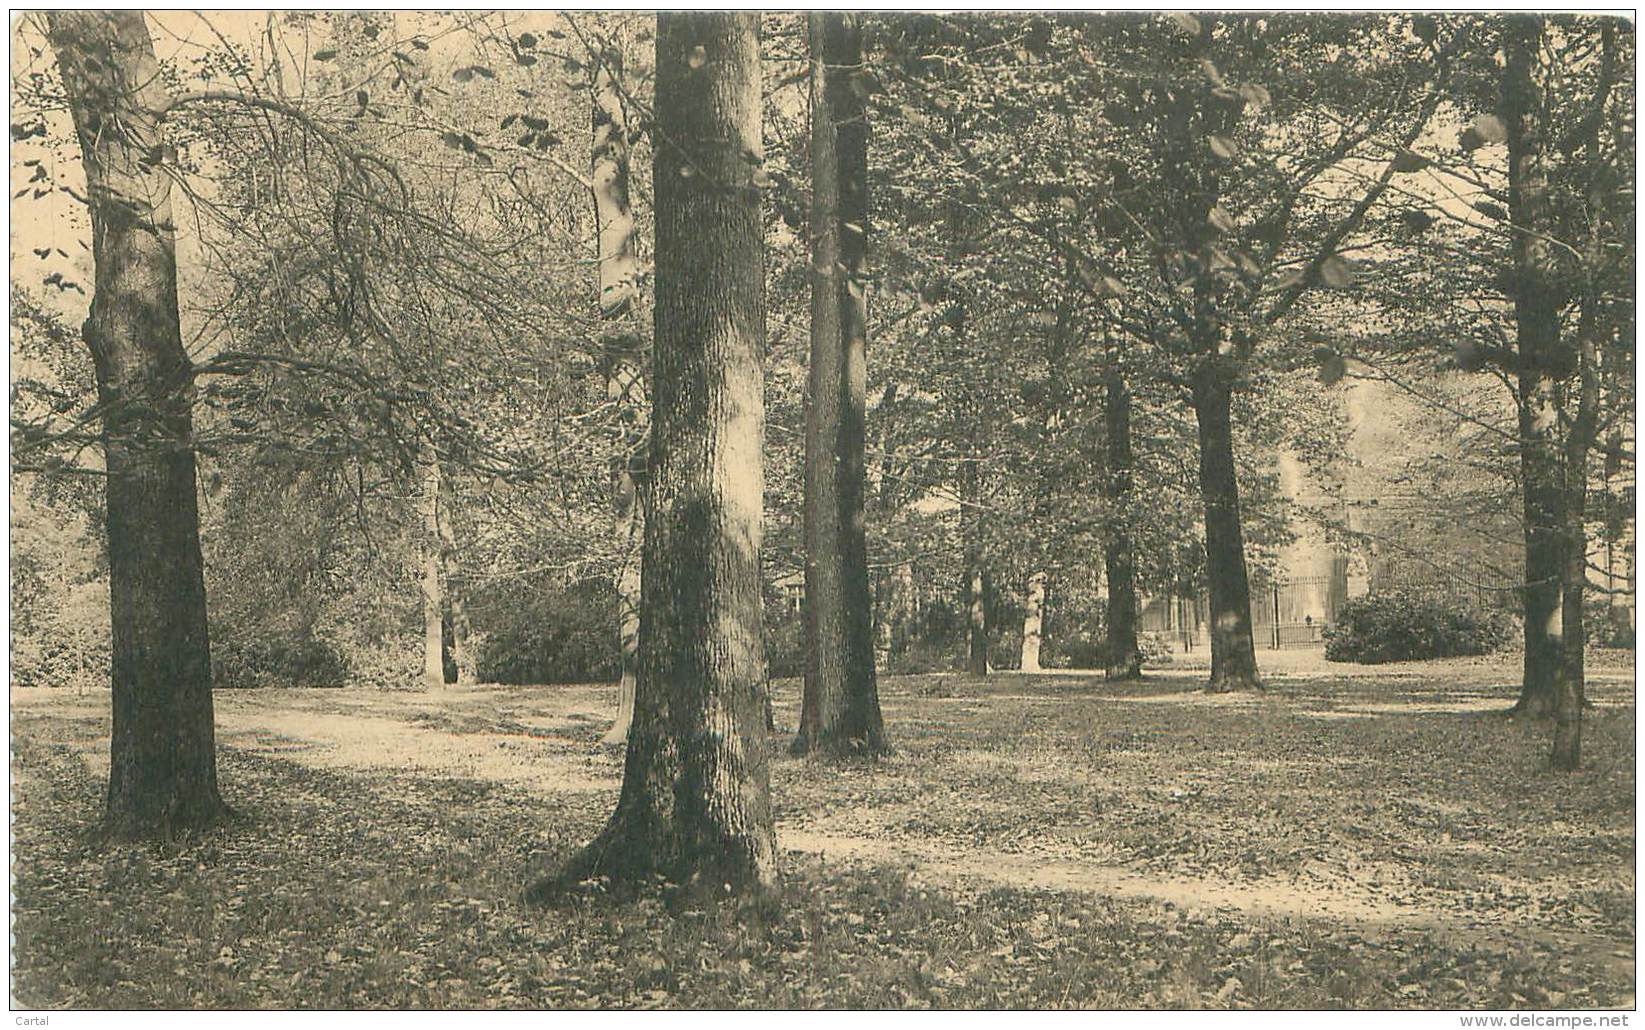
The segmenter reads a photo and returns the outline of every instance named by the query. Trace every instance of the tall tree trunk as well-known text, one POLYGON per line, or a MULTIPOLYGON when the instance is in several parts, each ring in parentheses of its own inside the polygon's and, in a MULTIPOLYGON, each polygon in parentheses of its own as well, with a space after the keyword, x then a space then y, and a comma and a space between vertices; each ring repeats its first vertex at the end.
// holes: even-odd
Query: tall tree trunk
POLYGON ((640 555, 644 518, 637 482, 644 466, 644 391, 640 359, 642 339, 637 322, 639 303, 636 223, 630 202, 630 154, 627 119, 619 80, 622 72, 620 50, 614 44, 603 51, 596 62, 592 84, 591 184, 597 222, 600 347, 607 397, 616 404, 619 430, 610 469, 614 544, 616 551, 617 642, 620 659, 619 709, 615 722, 603 738, 605 743, 624 743, 633 719, 639 635, 640 555))
POLYGON ((1606 197, 1598 170, 1601 160, 1600 143, 1605 110, 1614 83, 1617 25, 1608 20, 1601 32, 1601 65, 1584 159, 1589 175, 1584 197, 1590 229, 1583 257, 1586 282, 1582 293, 1576 352, 1576 409, 1570 420, 1564 447, 1564 558, 1561 578, 1563 655, 1557 679, 1555 713, 1557 721, 1550 762, 1555 769, 1567 771, 1579 768, 1581 759, 1581 723, 1585 702, 1585 678, 1587 555, 1588 461, 1599 432, 1601 374, 1600 361, 1601 311, 1606 302, 1599 278, 1606 261, 1601 228, 1606 197))
POLYGON ((422 682, 427 689, 441 689, 445 684, 444 641, 444 604, 439 507, 442 479, 439 461, 431 444, 422 462, 419 504, 421 523, 419 588, 422 602, 423 626, 422 682))
POLYGON ((839 423, 842 310, 839 293, 839 176, 834 118, 828 103, 824 13, 812 11, 808 18, 811 65, 812 127, 810 149, 812 179, 811 234, 811 307, 810 348, 806 399, 804 538, 805 542, 805 633, 806 655, 800 729, 792 748, 803 754, 815 746, 825 721, 824 707, 836 716, 844 698, 845 620, 839 518, 839 423))
POLYGON ((1559 341, 1559 301, 1554 292, 1552 260, 1542 234, 1549 224, 1548 193, 1542 101, 1535 70, 1542 34, 1542 20, 1534 15, 1509 17, 1504 36, 1507 63, 1503 83, 1502 109, 1508 137, 1510 222, 1513 226, 1514 304, 1519 387, 1518 412, 1525 552, 1524 630, 1525 647, 1522 689, 1515 711, 1538 717, 1553 715, 1564 628, 1561 599, 1564 505, 1560 465, 1556 361, 1559 341))
POLYGON ((1206 358, 1194 376, 1192 402, 1196 415, 1199 439, 1199 480, 1204 506, 1206 563, 1209 586, 1212 668, 1208 688, 1215 691, 1262 688, 1255 657, 1248 573, 1245 562, 1231 419, 1231 374, 1215 356, 1206 358))
MULTIPOLYGON (((1199 440, 1199 485, 1204 509, 1206 569, 1209 589, 1212 666, 1208 690, 1261 689, 1255 656, 1248 574, 1245 559, 1231 416, 1233 382, 1249 351, 1232 338, 1211 274, 1194 277, 1190 337, 1197 362, 1190 372, 1191 403, 1196 415, 1199 440)), ((1205 132, 1230 133, 1239 117, 1239 106, 1218 102, 1204 86, 1176 91, 1168 106, 1165 121, 1165 168, 1169 198, 1167 209, 1177 221, 1174 237, 1189 252, 1208 256, 1217 232, 1209 220, 1221 194, 1222 166, 1203 161, 1205 132)), ((1195 53, 1204 53, 1215 33, 1207 22, 1190 45, 1195 53)))
POLYGON ((1106 678, 1113 680, 1140 678, 1142 658, 1138 641, 1138 600, 1135 584, 1135 559, 1133 538, 1130 530, 1134 463, 1131 435, 1131 394, 1123 375, 1115 369, 1106 375, 1104 385, 1104 412, 1106 436, 1106 468, 1102 483, 1106 513, 1107 544, 1104 559, 1108 588, 1106 639, 1106 678))
POLYGON ((95 287, 83 335, 92 356, 103 415, 112 638, 112 732, 105 826, 120 838, 167 838, 207 828, 225 814, 216 778, 210 661, 192 429, 193 369, 180 337, 170 177, 159 164, 171 156, 159 127, 169 99, 141 11, 47 13, 48 28, 82 152, 92 222, 95 287))
POLYGON ((628 888, 644 887, 657 875, 713 893, 763 891, 777 883, 776 848, 769 794, 760 575, 762 493, 764 305, 763 230, 755 173, 763 159, 760 116, 760 54, 758 14, 660 13, 656 46, 657 124, 668 127, 656 150, 654 173, 657 227, 651 454, 642 582, 640 649, 635 708, 618 807, 600 836, 566 866, 560 882, 602 875, 628 888))
POLYGON ((825 57, 831 67, 828 96, 836 127, 839 175, 841 344, 842 354, 839 503, 846 625, 846 705, 834 737, 850 742, 851 749, 874 754, 886 748, 878 690, 873 631, 872 589, 866 541, 867 467, 866 459, 868 308, 867 236, 869 225, 869 128, 860 15, 854 14, 830 14, 825 57))
POLYGON ((1028 585, 1019 670, 1023 672, 1042 672, 1040 659, 1047 576, 1042 570, 1031 575, 1028 585))
POLYGON ((856 15, 813 11, 808 18, 812 63, 812 262, 813 286, 806 469, 807 599, 807 676, 795 752, 876 753, 885 747, 874 663, 872 607, 865 534, 866 309, 867 115, 853 81, 861 72, 861 35, 856 15))

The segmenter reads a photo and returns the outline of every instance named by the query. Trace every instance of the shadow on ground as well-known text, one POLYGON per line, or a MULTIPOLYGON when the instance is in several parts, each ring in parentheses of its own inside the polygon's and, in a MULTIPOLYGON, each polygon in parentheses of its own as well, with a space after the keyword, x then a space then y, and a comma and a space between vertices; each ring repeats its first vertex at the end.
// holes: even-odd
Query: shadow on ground
MULTIPOLYGON (((597 742, 616 697, 611 687, 479 688, 424 694, 284 690, 218 694, 224 790, 250 820, 181 849, 88 850, 79 829, 95 817, 106 767, 107 699, 18 689, 12 700, 17 859, 15 997, 28 1006, 987 1006, 1216 1007, 1630 1005, 1634 947, 1634 694, 1631 670, 1598 670, 1585 729, 1585 769, 1570 777, 1546 773, 1547 727, 1508 719, 1515 669, 1500 658, 1340 671, 1328 666, 1275 670, 1266 694, 1206 695, 1191 668, 1119 685, 1085 674, 901 677, 881 685, 895 755, 878 764, 837 767, 777 755, 772 780, 789 883, 786 915, 774 922, 723 912, 669 917, 654 902, 588 904, 563 922, 520 906, 518 888, 598 830, 618 791, 622 753, 597 742)), ((795 683, 775 687, 778 723, 792 727, 798 711, 795 683)))

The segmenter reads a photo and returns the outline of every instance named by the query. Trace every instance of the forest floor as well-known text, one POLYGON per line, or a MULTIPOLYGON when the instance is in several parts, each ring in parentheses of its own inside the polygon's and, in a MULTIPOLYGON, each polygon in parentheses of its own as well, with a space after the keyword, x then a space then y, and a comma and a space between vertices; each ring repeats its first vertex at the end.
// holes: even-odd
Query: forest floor
MULTIPOLYGON (((598 743, 616 701, 613 687, 484 687, 427 694, 326 690, 219 692, 220 779, 239 820, 183 847, 95 845, 89 837, 107 773, 108 697, 42 690, 12 690, 14 1006, 32 1008, 950 1007, 1565 1008, 1633 1006, 1635 985, 1635 692, 1631 660, 1593 669, 1581 772, 1548 774, 1549 727, 1506 718, 1517 670, 1511 657, 1372 667, 1272 655, 1265 694, 1210 695, 1197 689, 1204 673, 1180 665, 1127 685, 1083 673, 899 676, 881 682, 892 756, 839 766, 787 757, 785 733, 771 772, 785 885, 776 914, 728 905, 667 910, 660 901, 590 897, 550 912, 525 906, 520 889, 598 831, 618 792, 622 751, 598 743)), ((798 684, 775 685, 779 728, 796 723, 798 684)))

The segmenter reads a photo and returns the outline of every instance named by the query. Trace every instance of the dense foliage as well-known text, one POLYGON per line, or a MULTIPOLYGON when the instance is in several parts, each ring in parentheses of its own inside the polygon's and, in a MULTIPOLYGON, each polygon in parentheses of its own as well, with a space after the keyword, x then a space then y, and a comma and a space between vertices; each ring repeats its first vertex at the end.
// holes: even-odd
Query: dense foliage
POLYGON ((1393 591, 1352 599, 1342 607, 1338 622, 1326 630, 1325 656, 1330 660, 1370 664, 1486 654, 1510 644, 1517 628, 1511 615, 1437 596, 1399 591, 1393 591))

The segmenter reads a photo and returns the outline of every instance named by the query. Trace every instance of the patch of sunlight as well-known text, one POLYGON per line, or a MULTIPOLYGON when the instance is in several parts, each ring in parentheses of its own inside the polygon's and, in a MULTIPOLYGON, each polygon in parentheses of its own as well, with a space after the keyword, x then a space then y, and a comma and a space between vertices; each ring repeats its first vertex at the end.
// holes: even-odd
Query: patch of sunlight
POLYGON ((457 777, 523 784, 540 789, 570 792, 599 792, 618 786, 620 769, 606 770, 568 754, 554 752, 545 742, 518 734, 484 733, 453 733, 389 719, 336 713, 286 712, 267 710, 225 712, 219 719, 220 732, 266 738, 277 737, 310 745, 305 750, 284 750, 282 757, 311 768, 348 770, 389 769, 416 775, 457 777))
POLYGON ((1502 710, 1506 704, 1503 698, 1482 696, 1455 701, 1417 701, 1374 703, 1360 703, 1344 706, 1343 712, 1370 715, 1393 714, 1453 714, 1486 712, 1502 710))
POLYGON ((1173 704, 1194 707, 1214 707, 1219 708, 1242 707, 1256 707, 1266 700, 1262 695, 1252 692, 1208 692, 1200 690, 1193 690, 1162 694, 1113 696, 1107 699, 1116 703, 1145 704, 1173 704))
POLYGON ((951 752, 944 756, 947 761, 960 766, 1002 772, 1014 772, 1020 763, 999 754, 972 749, 951 752))

